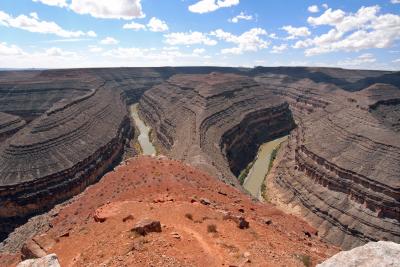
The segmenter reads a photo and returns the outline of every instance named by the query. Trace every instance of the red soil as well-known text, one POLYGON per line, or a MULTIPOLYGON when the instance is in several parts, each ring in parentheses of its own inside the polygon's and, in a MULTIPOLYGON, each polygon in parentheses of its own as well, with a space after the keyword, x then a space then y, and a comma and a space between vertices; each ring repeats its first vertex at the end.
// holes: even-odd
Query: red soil
MULTIPOLYGON (((70 204, 62 208, 52 222, 52 229, 35 237, 36 242, 49 253, 56 253, 62 266, 303 266, 309 256, 313 265, 337 253, 338 249, 319 240, 314 229, 297 217, 285 214, 270 204, 255 202, 249 197, 236 189, 194 168, 177 161, 160 158, 141 157, 128 160, 106 175, 96 184, 88 188, 70 204), (160 220, 162 227, 162 233, 151 233, 145 236, 137 236, 130 231, 137 222, 145 218, 160 220), (234 216, 242 216, 251 224, 248 229, 239 229, 234 216), (216 225, 216 232, 208 231, 208 225, 216 225), (202 198, 210 200, 209 206, 199 202, 202 198)), ((12 262, 9 257, 2 255, 0 262, 12 262)))

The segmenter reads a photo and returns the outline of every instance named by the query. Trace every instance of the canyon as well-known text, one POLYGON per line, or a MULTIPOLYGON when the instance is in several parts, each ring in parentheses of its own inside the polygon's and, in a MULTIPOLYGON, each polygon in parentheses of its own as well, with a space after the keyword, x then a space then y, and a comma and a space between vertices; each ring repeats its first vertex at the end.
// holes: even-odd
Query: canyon
MULTIPOLYGON (((83 192, 87 187, 99 181, 104 184, 103 175, 113 170, 127 156, 128 146, 139 135, 130 116, 129 106, 138 102, 138 116, 151 128, 150 137, 158 153, 196 168, 219 183, 224 184, 245 198, 251 199, 236 177, 253 160, 262 144, 288 134, 288 140, 282 143, 273 167, 265 182, 270 202, 277 207, 303 219, 318 231, 318 237, 344 249, 356 247, 370 241, 387 240, 400 243, 400 72, 393 72, 323 68, 281 67, 271 68, 165 67, 161 68, 136 68, 84 69, 0 72, 0 230, 2 239, 33 216, 48 212, 57 204, 83 192)), ((196 183, 204 174, 189 179, 196 183)), ((157 169, 157 159, 148 161, 157 169)), ((140 187, 132 187, 132 191, 140 191, 140 187)))

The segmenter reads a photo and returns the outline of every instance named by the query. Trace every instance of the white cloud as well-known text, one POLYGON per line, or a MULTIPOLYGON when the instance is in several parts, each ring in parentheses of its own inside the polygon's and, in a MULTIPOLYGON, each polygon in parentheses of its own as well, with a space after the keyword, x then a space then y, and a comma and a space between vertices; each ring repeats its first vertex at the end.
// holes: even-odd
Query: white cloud
POLYGON ((252 20, 253 18, 253 16, 251 15, 247 15, 243 12, 240 12, 240 14, 228 20, 230 22, 234 23, 238 23, 240 19, 241 20, 252 20))
POLYGON ((360 29, 369 22, 370 22, 376 18, 376 14, 378 13, 380 9, 379 6, 373 6, 369 7, 362 7, 358 10, 356 14, 352 15, 352 14, 344 17, 340 22, 335 25, 335 26, 339 31, 343 32, 347 32, 356 29, 360 29))
POLYGON ((193 54, 201 54, 205 53, 206 50, 203 48, 197 48, 193 50, 193 54))
POLYGON ((330 31, 326 33, 321 35, 314 38, 313 41, 314 44, 319 46, 324 45, 337 41, 341 39, 343 35, 343 33, 335 29, 331 29, 330 31))
POLYGON ((319 9, 317 5, 313 5, 308 7, 308 11, 312 13, 315 13, 319 12, 319 9))
POLYGON ((216 45, 218 41, 211 39, 205 34, 204 33, 195 31, 196 32, 183 33, 185 32, 179 32, 167 34, 164 35, 165 39, 165 43, 169 44, 170 45, 187 45, 202 44, 210 46, 216 45))
POLYGON ((308 23, 315 26, 318 25, 335 25, 341 21, 342 21, 345 16, 345 12, 339 9, 334 11, 333 12, 331 8, 328 8, 321 16, 317 17, 310 17, 307 19, 308 23))
POLYGON ((274 39, 279 39, 276 34, 277 33, 270 33, 268 36, 269 38, 274 39))
POLYGON ((323 5, 322 3, 322 7, 325 9, 328 9, 329 8, 328 4, 324 3, 323 5))
MULTIPOLYGON (((309 23, 315 25, 329 25, 335 28, 326 33, 316 37, 312 41, 307 43, 309 48, 304 53, 309 56, 337 51, 358 51, 371 48, 389 48, 396 40, 400 39, 400 15, 388 14, 378 15, 380 10, 379 6, 371 6, 369 7, 362 7, 354 14, 347 14, 341 10, 332 11, 331 9, 326 10, 320 17, 314 18, 308 18, 309 23)), ((300 48, 303 45, 299 44, 294 45, 300 48)))
POLYGON ((25 30, 30 32, 48 34, 54 34, 61 37, 66 38, 75 38, 83 36, 87 36, 92 37, 94 32, 90 31, 86 33, 82 31, 69 31, 62 28, 54 22, 43 21, 38 19, 37 13, 31 13, 31 16, 21 15, 14 17, 0 10, 0 25, 3 25, 7 27, 11 27, 25 30))
POLYGON ((136 31, 141 30, 149 30, 153 32, 164 32, 169 30, 169 28, 166 22, 154 17, 152 17, 146 25, 134 22, 128 23, 123 25, 123 28, 126 29, 131 29, 136 31))
POLYGON ((396 63, 400 63, 400 58, 396 59, 391 62, 396 63))
POLYGON ((180 50, 179 49, 179 47, 175 46, 170 46, 166 47, 161 48, 166 51, 180 50))
POLYGON ((29 15, 37 20, 39 20, 39 17, 37 13, 36 12, 33 12, 29 13, 29 15))
POLYGON ((99 44, 108 45, 115 45, 119 43, 119 41, 111 37, 107 37, 99 42, 101 43, 99 44))
POLYGON ((295 39, 299 37, 303 37, 308 36, 311 34, 308 28, 306 27, 294 27, 290 25, 286 25, 281 28, 287 32, 289 36, 288 35, 287 39, 295 39))
POLYGON ((5 55, 9 56, 14 55, 12 56, 19 55, 23 55, 24 53, 22 49, 15 45, 8 45, 8 44, 4 42, 0 42, 0 55, 5 55))
POLYGON ((366 54, 363 54, 354 59, 348 59, 341 61, 338 62, 339 67, 340 66, 349 67, 361 66, 366 64, 370 64, 376 62, 376 59, 373 54, 369 53, 364 53, 366 54))
POLYGON ((248 31, 238 36, 225 31, 221 29, 212 32, 211 35, 213 35, 220 39, 230 43, 233 43, 237 45, 236 47, 223 49, 222 48, 221 53, 226 54, 241 54, 244 52, 252 51, 254 52, 263 49, 267 48, 271 42, 265 40, 260 37, 262 36, 266 36, 267 32, 261 28, 253 28, 248 31))
POLYGON ((123 19, 128 20, 136 18, 140 18, 145 16, 142 10, 141 0, 115 0, 111 1, 107 0, 73 0, 69 6, 70 9, 79 14, 87 14, 92 16, 96 18, 111 19, 123 19))
POLYGON ((272 53, 277 53, 275 54, 281 53, 287 49, 288 47, 288 45, 286 44, 282 44, 278 46, 274 45, 272 48, 271 54, 272 53))
POLYGON ((136 31, 141 30, 145 30, 146 28, 147 27, 143 24, 138 23, 131 21, 133 22, 129 23, 123 25, 123 29, 131 29, 136 31))
POLYGON ((56 39, 44 41, 42 42, 47 43, 66 43, 79 42, 86 41, 90 41, 93 39, 87 38, 69 38, 67 39, 56 39))
POLYGON ((78 57, 77 53, 63 50, 63 49, 57 47, 53 47, 46 50, 45 53, 47 56, 56 57, 70 57, 74 58, 78 57))
POLYGON ((97 37, 97 34, 93 31, 89 31, 85 34, 87 34, 87 36, 92 37, 97 37))
POLYGON ((129 62, 136 65, 143 66, 144 62, 154 66, 155 61, 161 65, 193 65, 193 62, 196 62, 195 65, 204 65, 205 63, 202 59, 210 58, 206 55, 203 55, 204 51, 202 49, 196 50, 196 49, 191 53, 185 53, 175 49, 138 48, 136 47, 117 47, 119 48, 112 49, 103 53, 103 57, 110 59, 114 62, 129 62))
POLYGON ((104 49, 95 45, 89 45, 88 47, 90 52, 97 53, 104 51, 102 50, 104 49))
POLYGON ((391 0, 391 3, 394 4, 400 4, 400 0, 391 0))
POLYGON ((39 2, 46 5, 53 6, 63 7, 67 7, 67 3, 66 0, 33 0, 33 2, 39 2))
POLYGON ((164 32, 169 30, 168 26, 165 21, 163 21, 154 17, 152 17, 147 25, 147 26, 150 31, 157 32, 164 32))
POLYGON ((313 45, 313 40, 311 39, 308 39, 304 40, 300 40, 295 43, 292 47, 297 49, 301 48, 305 48, 313 45))
POLYGON ((84 56, 80 55, 76 52, 63 50, 62 48, 53 47, 46 49, 42 49, 39 51, 27 52, 14 45, 8 45, 4 43, 0 43, 0 67, 13 68, 53 68, 78 67, 82 67, 82 63, 87 61, 84 56))
POLYGON ((238 5, 240 1, 238 0, 201 0, 196 3, 188 7, 189 11, 196 13, 202 14, 205 13, 212 12, 220 8, 229 7, 233 6, 238 5))

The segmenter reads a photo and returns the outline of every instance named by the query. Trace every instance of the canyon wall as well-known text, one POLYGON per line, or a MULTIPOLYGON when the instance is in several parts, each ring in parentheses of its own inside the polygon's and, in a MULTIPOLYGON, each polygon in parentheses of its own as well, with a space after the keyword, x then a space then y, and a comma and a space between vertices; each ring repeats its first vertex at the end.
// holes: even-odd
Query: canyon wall
POLYGON ((140 101, 140 114, 153 129, 152 136, 160 152, 198 167, 226 182, 240 188, 236 176, 254 157, 260 144, 290 132, 289 141, 282 146, 280 160, 270 181, 274 190, 276 203, 304 218, 319 229, 320 236, 347 249, 372 240, 389 240, 400 242, 400 186, 399 182, 400 164, 400 104, 400 72, 289 67, 269 68, 166 67, 154 68, 73 69, 69 70, 21 71, 0 72, 0 229, 2 237, 31 216, 49 209, 53 205, 82 191, 88 185, 96 181, 120 159, 125 143, 133 133, 125 105, 140 101))
POLYGON ((256 80, 268 87, 273 93, 284 97, 288 102, 295 116, 298 127, 291 133, 288 143, 283 149, 280 163, 270 186, 275 187, 279 195, 276 202, 304 217, 313 225, 318 228, 321 236, 333 243, 340 245, 345 249, 354 247, 370 241, 389 240, 400 242, 400 137, 398 131, 399 115, 397 106, 400 90, 391 84, 376 84, 356 91, 343 89, 332 84, 316 83, 308 79, 297 80, 275 75, 265 74, 256 76, 256 80))
POLYGON ((140 102, 140 112, 154 130, 157 147, 161 152, 199 167, 217 177, 234 185, 239 185, 235 175, 253 159, 259 145, 268 140, 287 133, 295 127, 289 107, 282 98, 266 92, 251 78, 234 74, 211 73, 207 75, 175 75, 165 82, 145 92, 140 102))
POLYGON ((0 113, 0 143, 2 142, 12 135, 25 126, 26 122, 24 120, 17 116, 1 112, 0 113))
MULTIPOLYGON (((96 181, 107 171, 118 163, 124 151, 124 146, 132 134, 132 129, 128 115, 123 91, 117 87, 115 83, 101 79, 86 72, 82 73, 76 71, 56 73, 39 73, 40 77, 47 77, 46 85, 54 84, 54 88, 63 83, 63 75, 80 76, 81 80, 75 80, 72 86, 71 95, 56 102, 38 117, 6 140, 0 148, 0 230, 3 237, 7 235, 14 227, 24 222, 33 215, 47 210, 56 204, 77 194, 84 190, 86 186, 96 181), (75 91, 86 92, 76 97, 75 91)), ((63 96, 63 91, 56 97, 50 96, 47 88, 41 89, 44 93, 45 103, 49 103, 63 96)), ((51 91, 58 92, 63 89, 52 88, 51 91)), ((40 89, 35 89, 35 94, 40 89)), ((21 106, 16 105, 16 110, 21 106)))

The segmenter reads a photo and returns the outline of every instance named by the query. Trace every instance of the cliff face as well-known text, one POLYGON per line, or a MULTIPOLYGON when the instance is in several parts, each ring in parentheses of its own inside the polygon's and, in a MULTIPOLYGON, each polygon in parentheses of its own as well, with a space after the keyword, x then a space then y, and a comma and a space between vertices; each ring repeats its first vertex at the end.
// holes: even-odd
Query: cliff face
POLYGON ((68 98, 57 102, 43 114, 34 120, 28 125, 6 140, 0 150, 0 230, 3 237, 16 226, 24 222, 31 216, 47 210, 56 204, 73 196, 84 190, 86 186, 96 181, 108 170, 118 163, 121 157, 125 143, 130 136, 132 131, 123 93, 120 89, 105 81, 91 77, 90 81, 81 81, 83 87, 90 87, 86 94, 73 98, 68 98))
POLYGON ((5 113, 1 112, 0 113, 0 143, 12 135, 25 126, 26 122, 22 119, 20 117, 5 113))
POLYGON ((267 92, 252 79, 248 77, 232 74, 212 73, 208 75, 175 75, 165 82, 145 92, 140 102, 140 112, 155 131, 156 141, 161 151, 177 159, 183 160, 201 168, 216 176, 233 184, 238 184, 235 175, 253 159, 259 145, 267 140, 289 132, 295 126, 288 105, 279 97, 267 92))
MULTIPOLYGON (((84 190, 86 186, 96 181, 107 171, 118 162, 123 152, 125 142, 131 135, 132 130, 125 103, 125 96, 122 90, 115 87, 115 83, 106 81, 85 71, 70 70, 72 71, 56 71, 38 72, 33 80, 26 80, 14 81, 16 85, 12 91, 6 99, 13 113, 17 113, 29 120, 34 120, 21 130, 24 125, 22 120, 18 122, 15 116, 8 120, 16 124, 13 131, 3 143, 0 149, 0 229, 2 238, 19 225, 33 215, 48 210, 56 204, 77 194, 84 190), (34 116, 26 115, 35 109, 34 116), (23 86, 28 89, 22 91, 23 86)), ((8 125, 14 125, 9 123, 2 123, 3 129, 8 125)), ((8 108, 2 104, 2 108, 8 108)))
POLYGON ((204 72, 207 68, 116 68, 112 69, 83 69, 7 72, 0 72, 0 143, 0 216, 0 239, 4 238, 14 227, 23 223, 32 215, 44 212, 56 204, 77 194, 97 180, 120 160, 126 142, 132 135, 132 131, 126 105, 137 101, 147 89, 162 82, 176 72, 204 72))
POLYGON ((400 140, 396 123, 389 122, 400 119, 396 106, 396 100, 400 94, 399 90, 389 85, 377 85, 352 93, 328 84, 317 84, 307 80, 293 81, 289 83, 282 77, 268 75, 255 78, 276 93, 286 98, 294 112, 298 127, 292 132, 287 145, 282 152, 281 161, 273 178, 274 182, 270 186, 276 187, 280 196, 275 198, 277 203, 298 207, 298 213, 319 229, 321 235, 328 240, 345 248, 350 248, 369 241, 384 240, 400 241, 400 185, 399 181, 400 165, 400 140), (386 115, 379 110, 383 103, 390 103, 390 107, 384 108, 386 115))

